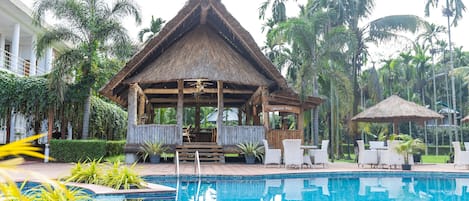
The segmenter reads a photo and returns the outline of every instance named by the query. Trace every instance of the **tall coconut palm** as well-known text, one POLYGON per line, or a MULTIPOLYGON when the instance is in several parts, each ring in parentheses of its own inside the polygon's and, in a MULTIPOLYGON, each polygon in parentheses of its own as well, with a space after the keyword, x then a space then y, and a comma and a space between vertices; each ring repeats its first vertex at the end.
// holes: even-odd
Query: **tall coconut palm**
MULTIPOLYGON (((454 68, 453 57, 453 50, 451 34, 451 26, 457 26, 459 21, 463 16, 463 12, 465 12, 466 8, 462 0, 445 0, 445 4, 443 7, 443 16, 447 18, 447 26, 448 40, 450 55, 450 63, 449 63, 451 72, 454 68)), ((425 15, 428 16, 430 15, 430 8, 433 7, 435 8, 439 6, 439 0, 426 0, 425 9, 425 15)), ((456 110, 456 100, 455 83, 455 79, 453 75, 451 77, 452 101, 452 108, 456 110)), ((456 113, 454 113, 453 118, 453 125, 457 125, 456 113)), ((458 135, 456 135, 456 140, 458 140, 458 135)))
POLYGON ((45 20, 46 14, 50 13, 60 20, 50 29, 38 37, 36 48, 38 55, 41 55, 47 47, 56 42, 64 42, 71 46, 57 57, 56 64, 57 72, 65 73, 70 72, 77 71, 78 85, 84 90, 83 95, 85 98, 84 102, 83 123, 82 138, 88 138, 91 88, 96 79, 96 72, 99 67, 100 58, 107 55, 114 55, 119 56, 130 55, 124 50, 128 49, 130 40, 125 29, 122 25, 121 20, 126 16, 133 16, 137 23, 141 22, 139 7, 131 0, 120 0, 110 4, 104 0, 37 0, 34 5, 33 16, 36 24, 41 25, 45 20))
POLYGON ((138 37, 141 43, 148 40, 154 36, 154 35, 158 34, 162 27, 165 22, 166 21, 161 18, 156 18, 155 20, 153 15, 152 17, 149 28, 145 28, 141 30, 138 34, 138 37), (144 41, 144 36, 147 35, 147 37, 144 41))

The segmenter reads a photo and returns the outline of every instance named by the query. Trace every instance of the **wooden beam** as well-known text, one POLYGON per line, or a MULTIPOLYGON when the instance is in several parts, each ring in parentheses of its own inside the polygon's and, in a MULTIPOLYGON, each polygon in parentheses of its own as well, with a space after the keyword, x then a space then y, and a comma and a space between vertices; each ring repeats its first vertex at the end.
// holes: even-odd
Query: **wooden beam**
MULTIPOLYGON (((178 99, 174 98, 151 98, 150 101, 152 103, 177 103, 178 99)), ((224 99, 224 102, 227 103, 243 103, 246 101, 242 99, 224 99)), ((214 99, 200 99, 198 102, 199 103, 214 103, 217 101, 214 99)), ((198 100, 192 99, 186 99, 185 98, 184 103, 197 103, 197 101, 198 100)))
MULTIPOLYGON (((157 89, 149 88, 151 89, 147 89, 143 90, 144 93, 149 94, 176 94, 178 93, 178 89, 157 89)), ((251 94, 255 92, 252 90, 247 90, 229 89, 223 89, 224 93, 229 94, 251 94)), ((210 94, 214 94, 218 93, 218 90, 214 88, 206 88, 202 91, 205 93, 210 94)), ((195 88, 191 87, 193 88, 184 88, 184 94, 192 94, 198 92, 195 88)))
POLYGON ((262 90, 262 86, 260 86, 253 94, 247 102, 247 104, 251 104, 253 105, 257 103, 259 101, 257 101, 258 99, 261 95, 262 90))
POLYGON ((300 112, 300 107, 287 105, 267 105, 266 107, 265 105, 265 110, 269 112, 277 112, 275 111, 281 112, 292 113, 299 114, 300 112))
POLYGON ((129 85, 128 100, 127 99, 128 105, 127 109, 128 113, 128 122, 127 135, 127 139, 128 139, 134 135, 133 132, 134 131, 133 127, 137 125, 137 101, 138 85, 135 83, 129 85))

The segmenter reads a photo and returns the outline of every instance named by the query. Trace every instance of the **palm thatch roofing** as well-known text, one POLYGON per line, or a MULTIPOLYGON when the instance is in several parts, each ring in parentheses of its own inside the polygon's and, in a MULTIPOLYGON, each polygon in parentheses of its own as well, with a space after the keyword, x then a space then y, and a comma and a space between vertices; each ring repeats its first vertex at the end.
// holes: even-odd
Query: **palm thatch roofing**
POLYGON ((393 122, 395 123, 405 121, 416 121, 420 122, 428 120, 433 119, 443 118, 443 116, 432 110, 426 108, 413 102, 407 101, 403 99, 396 95, 393 95, 371 107, 358 114, 351 119, 352 121, 373 122, 393 122))
POLYGON ((310 108, 318 105, 323 101, 316 97, 309 97, 300 101, 298 94, 288 87, 286 80, 272 63, 261 51, 252 37, 226 9, 220 0, 188 0, 185 5, 172 20, 168 22, 156 36, 149 40, 139 52, 101 89, 100 93, 125 106, 127 105, 127 95, 130 83, 138 83, 152 104, 157 106, 172 105, 178 94, 161 94, 148 92, 153 89, 177 89, 177 80, 184 80, 184 104, 198 102, 201 98, 206 100, 201 103, 210 104, 216 103, 216 97, 211 93, 205 93, 194 98, 193 94, 186 94, 187 89, 195 84, 193 80, 203 79, 206 88, 212 87, 212 92, 216 89, 217 81, 223 81, 223 88, 241 93, 224 94, 226 100, 232 100, 232 102, 225 102, 225 106, 240 106, 250 99, 258 87, 266 86, 270 93, 285 94, 290 96, 276 102, 287 103, 292 102, 296 105, 306 106, 310 108))

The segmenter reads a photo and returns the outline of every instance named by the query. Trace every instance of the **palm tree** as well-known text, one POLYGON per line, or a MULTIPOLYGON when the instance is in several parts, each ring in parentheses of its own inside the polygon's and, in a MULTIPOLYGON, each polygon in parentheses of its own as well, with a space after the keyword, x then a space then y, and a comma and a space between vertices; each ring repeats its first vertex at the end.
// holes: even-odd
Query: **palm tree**
MULTIPOLYGON (((443 14, 447 19, 448 40, 450 55, 450 69, 452 72, 454 68, 453 57, 453 49, 451 37, 451 26, 454 25, 455 27, 458 25, 458 21, 462 19, 462 15, 466 8, 462 0, 445 0, 446 5, 443 8, 443 14), (452 20, 451 22, 451 18, 453 18, 452 20)), ((428 16, 430 15, 430 8, 435 6, 435 8, 439 6, 439 0, 426 0, 425 9, 425 15, 428 16)), ((455 79, 453 75, 451 77, 452 101, 452 107, 450 108, 456 109, 456 100, 455 83, 455 79)), ((457 125, 456 113, 454 113, 453 118, 453 125, 457 125)), ((458 140, 458 135, 456 135, 456 140, 458 140)))
POLYGON ((371 42, 376 43, 387 41, 402 37, 395 32, 406 31, 415 32, 422 21, 417 16, 411 15, 397 15, 387 16, 373 20, 364 24, 364 26, 359 26, 358 22, 366 18, 371 12, 374 6, 373 0, 345 0, 348 6, 341 6, 348 17, 345 17, 346 23, 349 29, 356 34, 355 35, 358 44, 355 50, 350 62, 352 75, 351 75, 353 83, 353 92, 354 96, 353 101, 353 107, 352 111, 354 115, 358 113, 359 97, 358 75, 361 70, 362 65, 364 65, 367 59, 367 44, 371 42))
POLYGON ((165 22, 166 21, 161 18, 156 18, 155 20, 153 15, 152 17, 149 28, 145 28, 141 30, 138 34, 138 37, 141 43, 148 40, 154 36, 160 31, 162 27, 165 22), (147 34, 149 34, 146 40, 144 40, 144 36, 147 34))
POLYGON ((48 46, 57 42, 64 42, 72 46, 60 54, 56 60, 56 72, 63 78, 63 74, 70 73, 76 70, 79 80, 77 84, 79 88, 84 89, 83 95, 85 98, 84 105, 82 138, 86 139, 88 135, 90 111, 90 105, 91 87, 96 79, 96 72, 99 67, 100 60, 103 56, 110 55, 115 55, 121 57, 131 55, 128 51, 130 39, 120 21, 124 16, 132 15, 137 23, 141 22, 139 7, 130 0, 120 0, 110 5, 104 0, 40 0, 34 3, 33 16, 36 24, 41 25, 47 13, 52 13, 60 22, 37 38, 36 52, 40 56, 48 46))

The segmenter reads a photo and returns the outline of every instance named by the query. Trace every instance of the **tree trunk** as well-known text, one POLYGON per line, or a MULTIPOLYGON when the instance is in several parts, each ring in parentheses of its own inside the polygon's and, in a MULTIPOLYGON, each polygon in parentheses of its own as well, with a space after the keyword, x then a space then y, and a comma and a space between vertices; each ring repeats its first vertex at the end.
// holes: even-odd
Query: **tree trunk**
POLYGON ((89 121, 90 117, 91 99, 91 88, 88 88, 88 95, 85 100, 84 106, 83 119, 83 126, 82 135, 82 139, 87 139, 89 136, 89 121))
MULTIPOLYGON (((318 145, 319 135, 319 111, 318 107, 315 107, 313 110, 313 126, 312 130, 314 138, 314 144, 317 145, 318 145)), ((317 79, 316 75, 313 75, 313 96, 317 97, 318 95, 318 86, 317 79)))

